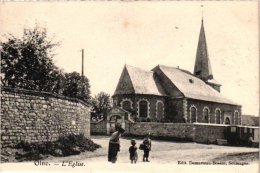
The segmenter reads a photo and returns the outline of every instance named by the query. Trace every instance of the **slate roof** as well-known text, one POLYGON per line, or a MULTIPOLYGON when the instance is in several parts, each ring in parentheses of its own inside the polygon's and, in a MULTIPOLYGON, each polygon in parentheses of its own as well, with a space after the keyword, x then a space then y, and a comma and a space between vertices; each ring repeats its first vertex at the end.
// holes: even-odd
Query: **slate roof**
POLYGON ((259 117, 257 117, 250 115, 242 115, 241 118, 242 125, 253 126, 259 126, 259 117))
POLYGON ((125 65, 124 69, 121 75, 128 78, 129 76, 130 80, 124 81, 120 78, 118 85, 114 94, 114 95, 119 94, 145 94, 152 95, 165 96, 165 94, 162 88, 159 83, 155 78, 152 71, 143 70, 143 69, 127 65, 125 65), (124 90, 124 88, 120 86, 120 83, 122 83, 125 82, 127 83, 124 85, 127 85, 131 86, 132 90, 124 90), (123 74, 126 73, 128 74, 123 74))
POLYGON ((200 79, 196 77, 188 71, 173 67, 161 65, 156 66, 152 71, 144 70, 143 69, 127 65, 126 64, 122 73, 115 92, 114 95, 119 94, 142 94, 162 96, 166 96, 164 90, 164 86, 159 81, 163 79, 158 80, 154 74, 156 70, 160 70, 170 81, 183 95, 184 97, 194 99, 213 102, 224 103, 234 105, 238 105, 238 104, 226 98, 220 93, 200 79), (130 86, 134 89, 127 89, 127 87, 121 87, 123 86, 130 86), (124 81, 124 78, 129 78, 129 79, 124 81))
MULTIPOLYGON (((158 65, 157 68, 159 68, 176 87, 182 92, 185 97, 193 99, 209 101, 214 102, 230 104, 234 105, 238 105, 238 104, 226 98, 220 93, 217 91, 200 79, 189 73, 180 69, 174 67, 170 67, 162 65, 158 65)), ((156 68, 153 69, 156 70, 156 68)))

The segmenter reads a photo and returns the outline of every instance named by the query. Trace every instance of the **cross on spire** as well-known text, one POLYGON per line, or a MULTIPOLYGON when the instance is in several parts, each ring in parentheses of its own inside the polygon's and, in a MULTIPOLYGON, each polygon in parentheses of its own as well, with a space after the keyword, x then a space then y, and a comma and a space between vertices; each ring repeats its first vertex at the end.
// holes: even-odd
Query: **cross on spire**
POLYGON ((203 9, 204 5, 201 5, 201 9, 202 19, 202 23, 203 21, 203 9))

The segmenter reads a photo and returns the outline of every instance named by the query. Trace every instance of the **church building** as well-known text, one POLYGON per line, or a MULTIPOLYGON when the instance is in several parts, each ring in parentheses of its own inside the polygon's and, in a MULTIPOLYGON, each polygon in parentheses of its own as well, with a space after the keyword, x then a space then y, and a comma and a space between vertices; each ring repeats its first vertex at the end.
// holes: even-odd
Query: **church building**
POLYGON ((204 28, 203 19, 202 21, 197 49, 195 65, 193 73, 179 68, 162 65, 158 65, 149 71, 139 68, 127 65, 125 65, 122 72, 117 86, 113 96, 112 96, 114 105, 118 106, 131 113, 131 115, 135 121, 142 122, 162 122, 185 123, 200 123, 223 124, 241 124, 241 106, 221 94, 221 84, 215 81, 213 75, 209 58, 204 28))

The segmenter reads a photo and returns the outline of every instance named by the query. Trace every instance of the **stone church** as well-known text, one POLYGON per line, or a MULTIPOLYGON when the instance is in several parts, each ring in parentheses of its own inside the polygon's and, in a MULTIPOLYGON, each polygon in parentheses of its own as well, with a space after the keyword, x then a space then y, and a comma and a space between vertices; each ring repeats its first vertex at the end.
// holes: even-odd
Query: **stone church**
POLYGON ((195 65, 193 73, 179 68, 161 65, 158 65, 149 71, 132 66, 126 65, 124 67, 117 86, 113 96, 112 96, 114 105, 118 106, 131 113, 131 115, 135 121, 148 122, 162 122, 185 123, 200 123, 223 124, 241 124, 241 106, 221 94, 221 84, 215 81, 213 75, 209 58, 204 28, 203 20, 202 20, 197 49, 195 65))

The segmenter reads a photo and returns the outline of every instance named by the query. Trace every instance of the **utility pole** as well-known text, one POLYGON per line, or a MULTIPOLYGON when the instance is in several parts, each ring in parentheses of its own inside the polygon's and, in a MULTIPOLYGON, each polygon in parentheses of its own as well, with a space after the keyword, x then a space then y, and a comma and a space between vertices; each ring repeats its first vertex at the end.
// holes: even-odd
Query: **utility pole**
POLYGON ((82 49, 82 78, 83 80, 84 72, 84 49, 82 49))
POLYGON ((84 92, 84 87, 85 89, 84 84, 84 49, 82 49, 82 75, 81 73, 82 81, 82 90, 81 97, 84 98, 83 96, 84 92))

